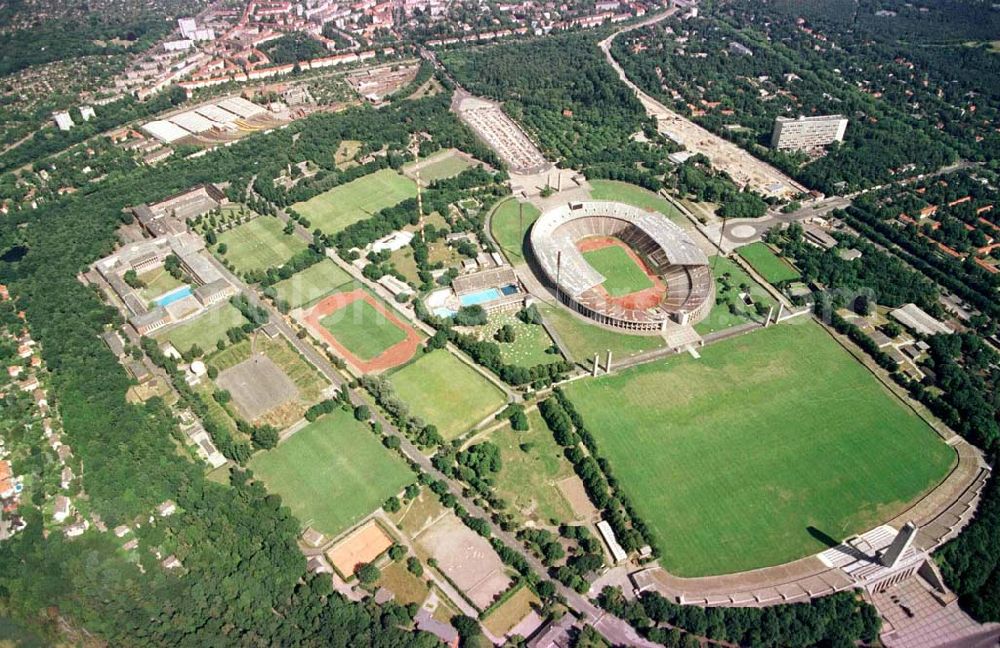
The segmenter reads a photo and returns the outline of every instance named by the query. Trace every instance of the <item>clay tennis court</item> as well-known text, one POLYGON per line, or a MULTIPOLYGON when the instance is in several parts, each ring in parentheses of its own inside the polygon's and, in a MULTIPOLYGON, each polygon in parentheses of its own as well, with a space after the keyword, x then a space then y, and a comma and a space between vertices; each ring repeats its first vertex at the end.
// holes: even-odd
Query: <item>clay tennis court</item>
POLYGON ((393 540, 373 521, 369 521, 327 551, 326 555, 331 565, 345 578, 349 578, 358 565, 372 562, 392 546, 393 540))
POLYGON ((421 342, 421 336, 411 326, 391 312, 385 305, 362 289, 356 289, 348 292, 336 293, 323 299, 305 312, 302 318, 306 326, 315 337, 325 343, 361 373, 377 373, 404 364, 414 356, 421 342), (383 317, 404 332, 406 336, 404 340, 391 346, 374 358, 365 360, 341 343, 321 322, 330 315, 348 307, 358 300, 363 300, 383 317))
POLYGON ((652 287, 623 296, 615 297, 607 293, 602 286, 598 288, 602 293, 609 304, 615 304, 627 309, 644 310, 656 307, 665 297, 667 288, 661 277, 652 272, 641 257, 631 248, 623 242, 613 237, 599 236, 593 236, 581 240, 576 243, 577 249, 582 253, 589 252, 613 246, 623 249, 629 257, 647 276, 654 283, 652 287))

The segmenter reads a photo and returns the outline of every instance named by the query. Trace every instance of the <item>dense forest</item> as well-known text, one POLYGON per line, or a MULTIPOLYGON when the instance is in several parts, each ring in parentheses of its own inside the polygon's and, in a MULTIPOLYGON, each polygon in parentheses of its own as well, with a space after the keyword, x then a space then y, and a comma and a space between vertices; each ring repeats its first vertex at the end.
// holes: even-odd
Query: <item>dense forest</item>
POLYGON ((630 136, 647 126, 647 118, 641 105, 631 92, 617 77, 605 60, 593 33, 568 33, 521 42, 448 52, 441 58, 459 83, 471 92, 504 102, 504 109, 527 129, 550 159, 563 160, 566 165, 580 169, 586 166, 614 163, 626 166, 634 155, 630 148, 643 148, 635 143, 630 144, 630 136))
MULTIPOLYGON (((129 379, 97 334, 120 317, 75 277, 80 270, 112 249, 125 206, 158 200, 200 182, 228 182, 245 187, 252 175, 276 156, 294 155, 294 133, 334 122, 361 123, 354 111, 339 115, 320 115, 273 134, 259 135, 200 158, 173 161, 155 169, 141 168, 112 176, 91 191, 57 199, 35 210, 4 215, 0 235, 0 251, 19 245, 28 250, 0 263, 0 278, 20 300, 51 374, 52 395, 65 420, 65 435, 86 469, 87 506, 111 526, 143 516, 164 500, 174 498, 182 513, 140 532, 145 546, 169 550, 183 562, 185 576, 168 575, 153 563, 142 577, 117 546, 100 534, 68 542, 59 534, 41 537, 42 520, 32 519, 29 529, 0 546, 0 602, 15 618, 39 620, 45 609, 55 606, 76 622, 116 644, 174 645, 188 643, 227 645, 428 645, 429 639, 396 631, 394 627, 408 625, 407 611, 391 606, 380 609, 347 602, 329 591, 329 583, 306 578, 304 560, 294 543, 299 526, 274 495, 269 495, 238 472, 231 488, 205 480, 201 469, 174 453, 176 426, 156 399, 143 406, 125 401, 129 379)), ((425 127, 425 116, 447 114, 448 96, 407 103, 395 116, 415 129, 425 127)), ((340 139, 314 143, 311 155, 332 157, 340 139)), ((351 137, 368 141, 377 137, 377 131, 358 129, 351 137)), ((450 122, 453 135, 464 131, 456 121, 450 122)), ((450 137, 442 120, 441 139, 450 137)))
POLYGON ((274 64, 284 64, 307 60, 324 56, 328 54, 327 50, 319 41, 303 33, 296 33, 283 36, 262 46, 261 50, 269 57, 274 64))
MULTIPOLYGON (((871 11, 867 4, 856 9, 834 1, 837 10, 817 8, 818 3, 778 3, 783 10, 763 13, 759 3, 743 0, 704 7, 699 18, 674 18, 615 40, 615 55, 634 82, 676 110, 784 170, 804 184, 829 194, 847 192, 947 165, 958 157, 987 161, 999 159, 1000 135, 991 126, 1000 111, 1000 90, 994 81, 1000 73, 1000 59, 985 49, 958 43, 931 46, 925 41, 908 41, 874 29, 859 32, 842 18, 871 11), (829 146, 826 155, 816 158, 800 152, 774 151, 769 144, 774 118, 843 113, 850 121, 843 143, 829 146), (826 19, 839 10, 841 21, 826 19)), ((971 16, 980 15, 996 23, 995 12, 980 4, 951 2, 933 9, 950 17, 960 13, 968 24, 971 16)), ((917 12, 901 2, 881 2, 878 26, 917 12)))

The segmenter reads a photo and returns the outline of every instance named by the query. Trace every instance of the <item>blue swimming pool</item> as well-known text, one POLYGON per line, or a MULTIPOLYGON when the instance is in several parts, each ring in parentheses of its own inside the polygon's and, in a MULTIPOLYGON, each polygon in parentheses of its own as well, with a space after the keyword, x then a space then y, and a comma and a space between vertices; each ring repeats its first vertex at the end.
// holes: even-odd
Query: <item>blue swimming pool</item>
POLYGON ((508 296, 514 294, 518 292, 517 286, 512 284, 508 284, 500 288, 500 290, 504 296, 508 296))
POLYGON ((446 307, 439 307, 433 310, 434 315, 440 318, 449 318, 454 316, 457 312, 453 310, 446 307))
POLYGON ((495 288, 490 288, 467 294, 459 297, 460 301, 463 306, 469 306, 478 305, 499 299, 501 295, 500 291, 495 288))
POLYGON ((185 285, 165 294, 154 300, 157 305, 164 307, 192 295, 192 290, 189 286, 185 285))

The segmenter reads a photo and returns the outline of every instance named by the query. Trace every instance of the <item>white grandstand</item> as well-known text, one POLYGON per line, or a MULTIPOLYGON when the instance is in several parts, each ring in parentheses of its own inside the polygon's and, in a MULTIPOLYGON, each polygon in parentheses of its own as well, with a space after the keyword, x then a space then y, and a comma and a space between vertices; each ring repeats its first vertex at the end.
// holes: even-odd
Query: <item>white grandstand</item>
POLYGON ((714 302, 714 283, 707 257, 683 230, 662 214, 615 202, 594 201, 569 204, 546 211, 531 228, 530 242, 534 257, 548 283, 556 287, 559 299, 572 308, 603 325, 639 333, 656 334, 665 330, 670 321, 690 325, 706 317, 714 302), (576 243, 591 237, 609 237, 619 240, 633 250, 666 287, 656 303, 645 307, 630 306, 628 301, 611 298, 602 288, 605 278, 586 261, 576 243))

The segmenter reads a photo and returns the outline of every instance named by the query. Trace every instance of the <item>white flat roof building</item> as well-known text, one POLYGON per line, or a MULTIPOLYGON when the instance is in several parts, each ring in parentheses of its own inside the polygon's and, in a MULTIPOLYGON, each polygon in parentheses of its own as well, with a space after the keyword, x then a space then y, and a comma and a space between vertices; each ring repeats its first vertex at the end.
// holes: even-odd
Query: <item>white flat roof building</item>
POLYGON ((60 130, 67 131, 71 129, 75 124, 67 111, 61 111, 53 113, 53 118, 57 126, 60 130))
POLYGON ((627 558, 627 554, 618 542, 610 525, 606 520, 602 520, 597 524, 597 528, 606 544, 616 564, 622 562, 627 558))
POLYGON ((186 38, 192 38, 197 28, 196 22, 194 18, 181 18, 177 20, 181 34, 186 38))
POLYGON ((775 121, 772 136, 771 146, 776 149, 783 150, 803 150, 819 148, 837 141, 842 141, 844 137, 849 120, 841 115, 827 115, 808 117, 802 116, 795 118, 778 117, 775 121))
POLYGON ((949 334, 953 332, 949 326, 933 317, 913 303, 909 303, 889 312, 889 315, 905 327, 922 335, 931 336, 939 334, 949 334))
POLYGON ((230 97, 217 102, 217 105, 225 110, 236 114, 244 118, 248 118, 256 116, 266 112, 264 108, 253 103, 241 97, 230 97))
POLYGON ((212 129, 214 125, 212 121, 193 111, 188 111, 169 118, 169 121, 192 133, 201 133, 212 129))
POLYGON ((195 112, 214 122, 221 124, 230 124, 238 119, 239 116, 231 112, 225 110, 213 104, 211 104, 194 109, 195 112))
POLYGON ((170 143, 191 135, 190 132, 169 121, 163 120, 154 120, 143 125, 141 129, 150 135, 165 143, 170 143))

